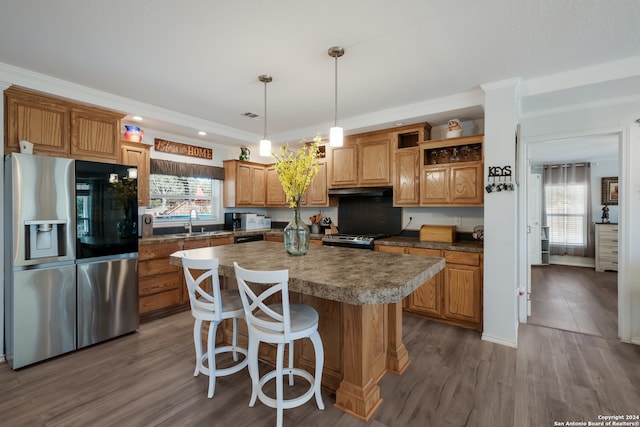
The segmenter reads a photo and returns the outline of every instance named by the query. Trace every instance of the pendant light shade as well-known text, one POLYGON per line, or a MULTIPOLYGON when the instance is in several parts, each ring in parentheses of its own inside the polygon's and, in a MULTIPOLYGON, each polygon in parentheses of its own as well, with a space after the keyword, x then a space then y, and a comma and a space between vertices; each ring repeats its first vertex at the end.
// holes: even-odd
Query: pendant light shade
POLYGON ((339 147, 343 146, 343 129, 338 126, 338 58, 344 55, 344 48, 335 46, 328 49, 328 53, 331 57, 335 58, 335 111, 334 126, 330 130, 330 147, 339 147))
POLYGON ((263 157, 266 157, 271 156, 271 141, 267 139, 263 139, 260 141, 259 150, 259 155, 263 157))
POLYGON ((264 83, 264 136, 259 145, 259 155, 263 157, 267 157, 271 156, 272 152, 271 147, 271 142, 268 138, 267 133, 267 83, 272 82, 272 77, 269 75, 260 75, 259 80, 264 83))

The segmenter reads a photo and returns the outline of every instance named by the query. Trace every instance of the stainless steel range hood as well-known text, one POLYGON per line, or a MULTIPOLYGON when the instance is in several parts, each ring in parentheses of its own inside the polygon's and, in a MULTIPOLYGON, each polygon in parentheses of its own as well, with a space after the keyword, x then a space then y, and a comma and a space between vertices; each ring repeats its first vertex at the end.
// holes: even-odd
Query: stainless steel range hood
POLYGON ((336 197, 353 196, 368 196, 372 197, 391 196, 392 194, 392 187, 351 187, 349 188, 334 188, 328 190, 328 195, 336 197))

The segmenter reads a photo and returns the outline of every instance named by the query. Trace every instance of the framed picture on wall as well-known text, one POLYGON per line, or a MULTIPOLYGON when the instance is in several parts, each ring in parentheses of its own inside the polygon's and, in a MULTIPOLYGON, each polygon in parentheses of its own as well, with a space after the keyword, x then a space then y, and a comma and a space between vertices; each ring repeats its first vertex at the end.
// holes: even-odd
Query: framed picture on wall
POLYGON ((618 186, 618 177, 603 177, 601 185, 601 204, 606 205, 618 205, 618 193, 619 195, 618 186))

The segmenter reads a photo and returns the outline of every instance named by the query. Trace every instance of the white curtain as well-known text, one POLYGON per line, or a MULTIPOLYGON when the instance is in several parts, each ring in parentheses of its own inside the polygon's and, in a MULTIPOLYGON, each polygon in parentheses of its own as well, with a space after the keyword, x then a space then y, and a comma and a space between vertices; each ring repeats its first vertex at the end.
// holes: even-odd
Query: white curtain
POLYGON ((573 163, 572 164, 544 165, 543 184, 543 222, 550 228, 550 254, 555 255, 567 255, 589 257, 594 257, 594 229, 591 218, 590 163, 573 163))

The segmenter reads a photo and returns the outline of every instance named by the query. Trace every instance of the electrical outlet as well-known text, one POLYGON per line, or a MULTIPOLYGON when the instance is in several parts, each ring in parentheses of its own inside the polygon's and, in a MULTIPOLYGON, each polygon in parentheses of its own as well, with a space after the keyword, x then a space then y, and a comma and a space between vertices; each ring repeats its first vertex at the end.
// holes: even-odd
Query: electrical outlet
POLYGON ((462 221, 461 217, 456 217, 455 220, 455 225, 461 225, 462 221))

